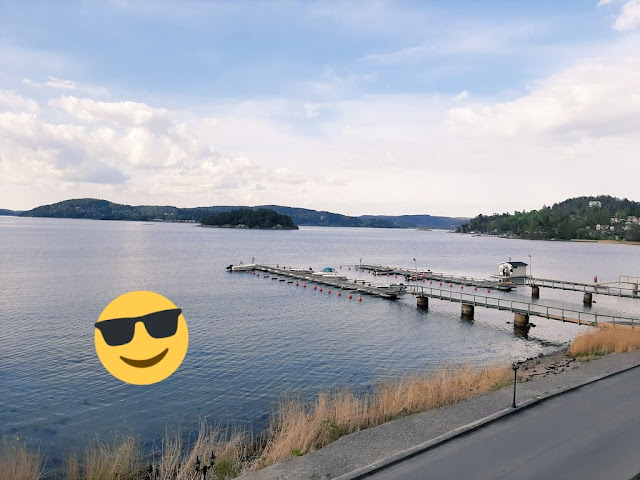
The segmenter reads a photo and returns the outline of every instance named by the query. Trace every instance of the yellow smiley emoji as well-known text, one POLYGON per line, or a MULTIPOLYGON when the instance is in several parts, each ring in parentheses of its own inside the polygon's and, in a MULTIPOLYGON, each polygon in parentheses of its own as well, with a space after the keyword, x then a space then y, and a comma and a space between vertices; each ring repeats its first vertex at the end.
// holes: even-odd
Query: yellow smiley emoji
POLYGON ((167 298, 154 292, 144 291, 134 291, 115 298, 102 312, 95 326, 95 347, 99 358, 105 368, 115 377, 125 382, 138 385, 144 385, 156 383, 170 376, 179 366, 185 357, 188 346, 188 331, 186 322, 181 310, 167 298))

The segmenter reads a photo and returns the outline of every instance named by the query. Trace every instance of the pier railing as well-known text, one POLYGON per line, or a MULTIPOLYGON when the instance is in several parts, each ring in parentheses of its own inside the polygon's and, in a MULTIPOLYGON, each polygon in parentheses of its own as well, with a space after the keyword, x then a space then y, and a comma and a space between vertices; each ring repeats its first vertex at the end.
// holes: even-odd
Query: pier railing
POLYGON ((416 295, 458 303, 465 303, 471 305, 514 312, 567 322, 596 326, 601 322, 616 325, 628 325, 634 327, 636 323, 640 324, 640 320, 632 318, 602 314, 581 311, 502 298, 470 293, 465 293, 458 291, 447 290, 431 287, 412 285, 408 290, 416 295))
MULTIPOLYGON (((628 287, 616 286, 594 283, 586 283, 548 279, 526 276, 525 284, 529 286, 536 286, 542 288, 558 289, 568 291, 575 291, 628 298, 640 299, 638 291, 631 286, 628 287)), ((630 279, 635 277, 626 277, 630 279)), ((628 282, 619 282, 623 284, 628 282)))

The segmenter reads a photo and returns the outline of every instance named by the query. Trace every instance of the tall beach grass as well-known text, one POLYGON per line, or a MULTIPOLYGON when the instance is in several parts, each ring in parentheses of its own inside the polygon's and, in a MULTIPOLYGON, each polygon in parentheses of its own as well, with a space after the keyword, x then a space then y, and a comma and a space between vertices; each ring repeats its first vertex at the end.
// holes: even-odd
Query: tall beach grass
POLYGON ((5 478, 15 480, 38 480, 43 478, 42 460, 38 451, 32 452, 27 449, 26 446, 17 439, 12 439, 4 438, 0 446, 0 478, 5 478))
POLYGON ((640 349, 640 331, 627 329, 608 329, 599 329, 579 336, 572 342, 568 350, 568 354, 574 356, 599 356, 611 353, 620 353, 632 351, 640 349))

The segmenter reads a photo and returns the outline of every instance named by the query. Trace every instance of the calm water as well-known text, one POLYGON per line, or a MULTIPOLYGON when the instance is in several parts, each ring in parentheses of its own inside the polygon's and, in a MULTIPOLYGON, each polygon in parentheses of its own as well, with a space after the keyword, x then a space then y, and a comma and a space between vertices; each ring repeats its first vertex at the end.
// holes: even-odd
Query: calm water
MULTIPOLYGON (((362 303, 249 274, 225 272, 226 265, 255 257, 258 262, 320 268, 331 265, 355 275, 347 266, 363 262, 412 267, 415 256, 419 268, 486 278, 497 271, 497 263, 510 258, 528 262, 531 254, 533 275, 588 282, 597 274, 601 281, 615 281, 619 275, 640 275, 640 247, 583 243, 525 241, 465 236, 444 232, 306 227, 296 231, 254 231, 198 228, 194 225, 0 217, 0 436, 17 435, 52 457, 97 435, 108 439, 116 432, 137 432, 147 443, 162 436, 167 425, 180 425, 188 430, 203 416, 216 423, 241 423, 252 428, 262 428, 281 394, 294 392, 308 398, 321 390, 343 386, 366 389, 377 379, 458 364, 479 364, 508 361, 558 349, 585 328, 537 318, 527 340, 513 334, 511 313, 477 309, 475 322, 460 320, 459 305, 432 300, 430 312, 417 311, 413 296, 394 301, 365 297, 362 303), (170 378, 154 386, 133 386, 118 381, 105 371, 94 352, 94 325, 102 309, 114 298, 131 290, 151 290, 163 294, 183 309, 190 331, 189 351, 182 365, 170 378)), ((597 297, 592 310, 640 318, 640 300, 597 297)), ((582 293, 541 290, 540 303, 581 309, 582 293)), ((530 289, 521 287, 517 292, 503 294, 514 299, 530 299, 530 289)))

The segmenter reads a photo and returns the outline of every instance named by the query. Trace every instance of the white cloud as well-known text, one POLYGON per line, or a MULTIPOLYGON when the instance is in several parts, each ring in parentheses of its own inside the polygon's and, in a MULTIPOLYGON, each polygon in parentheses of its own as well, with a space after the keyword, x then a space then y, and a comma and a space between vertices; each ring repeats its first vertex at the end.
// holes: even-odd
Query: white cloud
POLYGON ((78 87, 77 83, 69 80, 63 80, 52 76, 48 76, 49 80, 46 82, 39 83, 32 80, 28 78, 24 78, 23 81, 24 84, 36 87, 47 87, 56 89, 69 90, 74 90, 78 87))
POLYGON ((49 101, 49 106, 61 109, 75 118, 83 122, 92 123, 108 122, 123 127, 157 124, 161 128, 167 126, 167 109, 154 109, 143 103, 129 101, 113 102, 96 101, 86 98, 79 98, 71 96, 63 96, 49 101))
POLYGON ((528 95, 509 102, 450 109, 450 125, 459 132, 468 129, 509 137, 522 135, 527 137, 569 135, 594 137, 635 134, 636 125, 640 124, 640 58, 630 57, 613 62, 602 59, 585 61, 561 73, 539 83, 528 95))
POLYGON ((463 91, 453 97, 453 100, 457 102, 460 101, 465 100, 470 97, 470 92, 467 90, 463 90, 463 91))
POLYGON ((640 23, 640 0, 628 0, 622 7, 620 15, 617 18, 614 25, 614 29, 621 31, 627 31, 635 29, 640 23))
POLYGON ((12 111, 20 111, 37 112, 39 109, 38 103, 32 99, 28 99, 12 91, 0 90, 0 107, 12 111))

